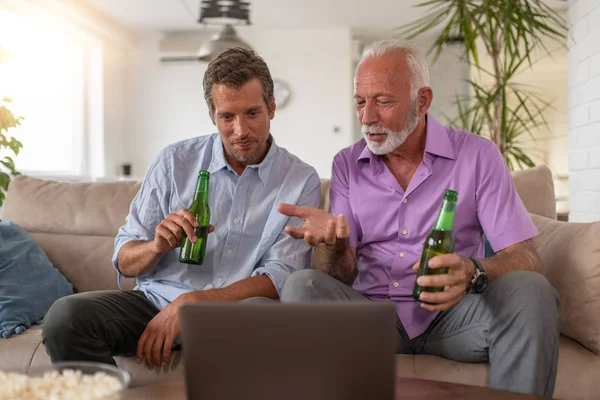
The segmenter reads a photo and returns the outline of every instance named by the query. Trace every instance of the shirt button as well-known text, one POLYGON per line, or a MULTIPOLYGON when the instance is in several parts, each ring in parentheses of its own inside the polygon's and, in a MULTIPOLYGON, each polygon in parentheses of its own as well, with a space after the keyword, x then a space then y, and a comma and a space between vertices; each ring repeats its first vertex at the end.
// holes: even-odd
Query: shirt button
POLYGON ((227 251, 228 254, 232 254, 234 252, 230 249, 228 250, 227 251))
POLYGON ((398 286, 399 288, 399 283, 397 282, 395 282, 394 281, 393 286, 397 288, 398 286))
POLYGON ((234 218, 234 223, 238 223, 239 221, 240 220, 236 218, 235 220, 234 218))
POLYGON ((299 257, 298 260, 298 262, 303 262, 303 258, 301 257, 299 257))
POLYGON ((404 199, 403 199, 402 203, 406 204, 408 200, 406 198, 404 199))
POLYGON ((404 252, 400 252, 399 256, 402 258, 406 255, 405 254, 404 252))
POLYGON ((408 230, 407 229, 403 229, 402 232, 403 235, 407 235, 408 234, 408 230))
POLYGON ((218 277, 217 280, 220 284, 223 280, 221 277, 218 277))

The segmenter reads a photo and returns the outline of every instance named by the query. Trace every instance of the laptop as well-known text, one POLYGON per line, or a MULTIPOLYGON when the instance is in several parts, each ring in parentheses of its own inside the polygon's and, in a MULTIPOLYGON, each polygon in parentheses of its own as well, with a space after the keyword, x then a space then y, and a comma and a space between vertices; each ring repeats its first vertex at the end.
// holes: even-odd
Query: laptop
POLYGON ((336 400, 394 399, 395 380, 396 314, 394 303, 379 302, 351 303, 350 302, 289 304, 271 303, 188 304, 181 307, 182 345, 188 399, 193 400, 336 400))

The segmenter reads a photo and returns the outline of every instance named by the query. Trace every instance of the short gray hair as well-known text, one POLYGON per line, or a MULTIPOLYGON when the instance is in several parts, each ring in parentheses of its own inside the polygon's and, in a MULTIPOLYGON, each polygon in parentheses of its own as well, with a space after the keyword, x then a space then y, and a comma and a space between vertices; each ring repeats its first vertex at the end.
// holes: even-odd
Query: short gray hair
POLYGON ((416 46, 410 43, 396 39, 388 39, 375 42, 366 47, 363 52, 359 65, 365 60, 369 58, 381 57, 394 52, 399 52, 405 54, 408 67, 411 86, 411 100, 415 99, 418 93, 421 88, 429 86, 429 68, 426 59, 416 46))

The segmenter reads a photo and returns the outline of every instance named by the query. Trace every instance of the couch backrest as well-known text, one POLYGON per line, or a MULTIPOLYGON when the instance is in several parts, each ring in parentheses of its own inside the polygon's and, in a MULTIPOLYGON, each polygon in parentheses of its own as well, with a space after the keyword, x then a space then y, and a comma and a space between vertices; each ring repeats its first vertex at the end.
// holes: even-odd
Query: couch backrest
MULTIPOLYGON (((19 175, 11 181, 2 214, 3 219, 11 220, 32 234, 53 263, 79 291, 106 289, 118 289, 116 274, 111 264, 115 236, 120 226, 124 223, 131 201, 139 189, 141 183, 128 181, 118 182, 72 183, 48 181, 19 175)), ((529 170, 514 174, 515 185, 528 211, 550 218, 555 219, 554 202, 554 192, 550 171, 544 165, 529 170)), ((321 183, 321 208, 329 211, 329 180, 323 179, 321 183)), ((134 280, 123 279, 123 283, 126 288, 133 288, 134 280)))
MULTIPOLYGON (((115 236, 119 228, 124 222, 131 202, 141 185, 137 182, 112 182, 72 183, 48 181, 24 176, 17 176, 11 181, 2 212, 2 218, 14 222, 30 233, 34 237, 53 263, 74 286, 78 291, 82 291, 118 288, 116 274, 111 264, 115 236)), ((134 280, 123 280, 124 287, 133 287, 134 280)))

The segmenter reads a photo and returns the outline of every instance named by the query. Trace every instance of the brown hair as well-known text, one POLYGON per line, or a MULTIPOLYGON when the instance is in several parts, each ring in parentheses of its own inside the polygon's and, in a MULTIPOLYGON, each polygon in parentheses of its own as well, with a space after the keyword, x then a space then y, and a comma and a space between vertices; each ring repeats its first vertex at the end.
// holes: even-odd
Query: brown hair
POLYGON ((266 62, 258 55, 254 51, 241 48, 231 48, 219 54, 215 59, 210 62, 204 75, 203 83, 204 95, 211 117, 214 113, 214 104, 212 96, 212 89, 214 84, 221 84, 233 89, 238 90, 245 84, 254 78, 258 78, 262 84, 263 92, 263 97, 269 111, 271 113, 271 101, 273 98, 274 87, 272 78, 266 62))

